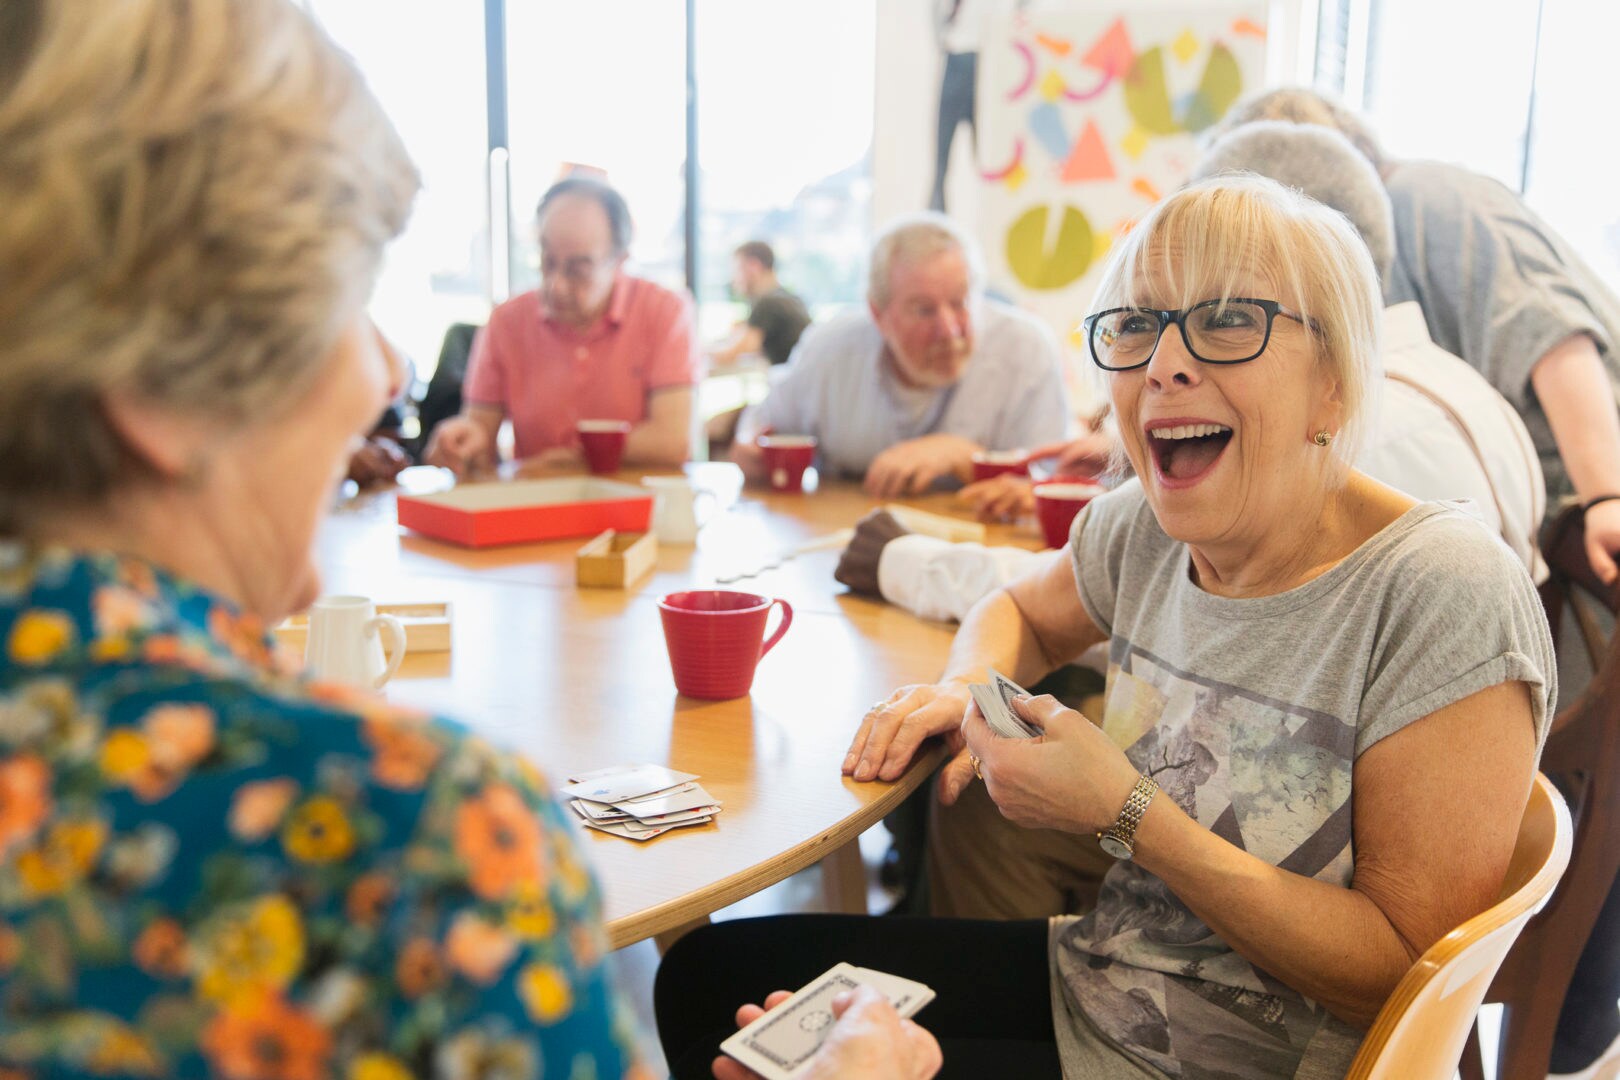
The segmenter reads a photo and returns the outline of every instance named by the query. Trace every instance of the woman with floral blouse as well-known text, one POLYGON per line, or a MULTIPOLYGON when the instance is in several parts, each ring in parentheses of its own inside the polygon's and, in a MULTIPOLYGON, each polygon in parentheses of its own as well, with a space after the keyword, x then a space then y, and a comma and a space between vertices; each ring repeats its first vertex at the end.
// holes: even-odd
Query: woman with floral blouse
MULTIPOLYGON (((163 1076, 263 1080, 647 1077, 635 1057, 635 1031, 608 978, 597 888, 537 771, 451 725, 278 671, 265 626, 315 598, 311 540, 355 439, 380 413, 395 379, 363 314, 385 243, 401 230, 418 181, 399 139, 350 63, 288 0, 6 0, 0 11, 0 1077, 163 1076)), ((927 1053, 932 1041, 899 1023, 906 1054, 927 1053)))

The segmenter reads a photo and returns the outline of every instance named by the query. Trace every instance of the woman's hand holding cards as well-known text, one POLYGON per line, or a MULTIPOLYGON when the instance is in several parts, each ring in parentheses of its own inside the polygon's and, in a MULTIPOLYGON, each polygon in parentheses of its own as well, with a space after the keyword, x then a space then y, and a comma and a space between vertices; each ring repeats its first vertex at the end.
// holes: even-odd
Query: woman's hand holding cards
MULTIPOLYGON (((940 1048, 932 1034, 909 1019, 902 1019, 882 993, 870 986, 862 986, 852 992, 838 995, 831 1003, 836 1020, 802 1076, 804 1080, 924 1080, 935 1075, 943 1062, 940 1048)), ((764 1007, 748 1004, 739 1009, 735 1018, 741 1029, 794 996, 784 989, 767 996, 764 1007)), ((712 1069, 715 1080, 759 1080, 759 1075, 730 1057, 720 1056, 713 1062, 712 1069)))

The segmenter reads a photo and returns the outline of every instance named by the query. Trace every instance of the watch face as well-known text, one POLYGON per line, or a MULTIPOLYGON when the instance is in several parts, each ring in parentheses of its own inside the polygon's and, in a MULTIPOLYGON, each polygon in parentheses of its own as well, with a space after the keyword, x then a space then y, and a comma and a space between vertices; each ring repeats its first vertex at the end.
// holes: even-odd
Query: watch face
POLYGON ((1120 860, 1129 860, 1132 855, 1132 848, 1123 841, 1112 835, 1104 834, 1099 839, 1099 844, 1103 851, 1111 857, 1120 860))

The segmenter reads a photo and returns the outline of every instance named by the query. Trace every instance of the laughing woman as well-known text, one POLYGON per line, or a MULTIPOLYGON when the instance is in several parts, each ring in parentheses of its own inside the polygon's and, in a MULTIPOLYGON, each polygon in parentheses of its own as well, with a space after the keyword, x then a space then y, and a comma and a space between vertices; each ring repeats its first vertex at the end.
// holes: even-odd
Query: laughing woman
MULTIPOLYGON (((1067 559, 988 597, 963 621, 943 683, 902 689, 864 719, 844 767, 859 781, 898 777, 925 739, 944 736, 960 751, 943 771, 936 848, 956 849, 963 887, 1050 889, 1100 847, 1111 857, 1096 908, 1084 916, 1008 922, 813 919, 724 924, 689 936, 667 958, 659 988, 690 986, 693 967, 752 966, 757 975, 732 987, 744 997, 812 976, 834 958, 932 984, 940 995, 920 1019, 941 1035, 947 1074, 1092 1077, 1328 1077, 1342 1075, 1370 1022, 1410 963, 1445 932, 1494 901, 1510 856, 1555 692, 1550 642, 1533 586, 1512 553, 1478 521, 1444 504, 1419 503, 1349 468, 1377 378, 1379 292, 1368 252, 1342 217, 1267 180, 1223 179, 1187 188, 1155 208, 1114 251, 1086 328, 1137 480, 1093 501, 1074 526, 1067 559), (1018 704, 1045 735, 1027 742, 995 738, 965 690, 992 666, 1027 684, 1102 641, 1110 652, 1104 710, 1090 720, 1043 697, 1018 704), (975 799, 988 813, 953 817, 975 799)), ((670 996, 659 1016, 672 1062, 724 1009, 670 996)))

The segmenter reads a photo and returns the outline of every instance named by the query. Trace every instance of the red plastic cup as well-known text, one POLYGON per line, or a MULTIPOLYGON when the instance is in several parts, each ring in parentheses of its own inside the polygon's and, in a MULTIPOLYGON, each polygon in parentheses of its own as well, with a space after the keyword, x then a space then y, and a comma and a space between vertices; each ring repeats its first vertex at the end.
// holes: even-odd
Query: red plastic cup
POLYGON ((697 699, 720 700, 742 697, 749 693, 757 664, 783 636, 793 621, 792 607, 784 600, 728 590, 697 590, 671 593, 660 599, 659 608, 676 689, 683 695, 697 699), (765 638, 767 615, 773 605, 782 607, 776 632, 765 638))
POLYGON ((629 422, 614 420, 582 420, 575 426, 590 473, 602 475, 616 473, 619 469, 628 433, 632 426, 629 422))
POLYGON ((1037 507, 1037 513, 1047 545, 1052 548, 1060 548, 1067 544, 1073 521, 1081 509, 1094 498, 1105 493, 1106 489, 1098 485, 1081 482, 1054 482, 1035 485, 1033 491, 1037 507))
POLYGON ((1028 475, 1028 465, 1026 452, 1019 450, 1005 450, 1003 451, 978 451, 972 457, 973 477, 976 482, 986 480, 1003 474, 1028 475))
POLYGON ((755 440, 763 453, 770 485, 775 490, 787 492, 802 492, 804 471, 813 463, 818 440, 813 436, 795 435, 762 435, 755 440))

